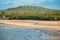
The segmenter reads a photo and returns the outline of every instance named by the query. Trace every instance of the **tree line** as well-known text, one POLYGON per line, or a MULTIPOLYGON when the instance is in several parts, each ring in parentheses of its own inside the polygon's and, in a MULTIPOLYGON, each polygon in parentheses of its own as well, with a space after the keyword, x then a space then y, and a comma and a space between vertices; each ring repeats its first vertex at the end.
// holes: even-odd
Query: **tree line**
POLYGON ((44 8, 34 7, 30 7, 26 6, 28 7, 21 7, 23 8, 20 7, 8 10, 6 10, 0 11, 0 18, 9 18, 10 20, 14 19, 23 20, 21 19, 25 20, 27 19, 30 20, 60 20, 60 10, 52 10, 44 8))

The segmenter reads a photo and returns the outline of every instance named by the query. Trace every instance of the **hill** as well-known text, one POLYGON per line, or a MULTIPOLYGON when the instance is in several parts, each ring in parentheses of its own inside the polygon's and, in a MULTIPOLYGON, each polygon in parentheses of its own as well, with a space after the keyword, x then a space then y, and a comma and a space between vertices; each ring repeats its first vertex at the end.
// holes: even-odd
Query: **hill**
POLYGON ((36 20, 60 20, 60 10, 55 10, 46 8, 35 6, 18 6, 20 7, 6 9, 7 10, 0 11, 0 18, 5 18, 9 17, 9 19, 23 19, 36 20))

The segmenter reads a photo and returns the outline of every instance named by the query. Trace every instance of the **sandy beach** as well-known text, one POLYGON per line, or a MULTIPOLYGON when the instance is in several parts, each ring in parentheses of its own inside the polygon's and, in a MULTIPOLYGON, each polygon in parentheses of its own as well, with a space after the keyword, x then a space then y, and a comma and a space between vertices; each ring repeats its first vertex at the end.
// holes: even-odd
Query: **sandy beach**
POLYGON ((39 29, 44 32, 48 34, 50 36, 51 40, 60 40, 60 21, 40 21, 28 20, 0 20, 0 25, 5 25, 9 27, 14 28, 16 27, 17 28, 24 28, 35 29, 39 29), (9 25, 10 25, 11 26, 9 26, 9 25), (12 26, 14 27, 11 27, 12 26))

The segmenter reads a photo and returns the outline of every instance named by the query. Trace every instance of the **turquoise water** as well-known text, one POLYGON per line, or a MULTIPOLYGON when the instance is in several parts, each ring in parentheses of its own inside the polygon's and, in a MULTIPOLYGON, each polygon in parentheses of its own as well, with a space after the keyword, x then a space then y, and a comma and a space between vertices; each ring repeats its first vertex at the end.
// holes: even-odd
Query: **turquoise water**
POLYGON ((41 31, 39 30, 31 29, 19 28, 8 28, 0 27, 0 40, 49 40, 49 36, 41 31))

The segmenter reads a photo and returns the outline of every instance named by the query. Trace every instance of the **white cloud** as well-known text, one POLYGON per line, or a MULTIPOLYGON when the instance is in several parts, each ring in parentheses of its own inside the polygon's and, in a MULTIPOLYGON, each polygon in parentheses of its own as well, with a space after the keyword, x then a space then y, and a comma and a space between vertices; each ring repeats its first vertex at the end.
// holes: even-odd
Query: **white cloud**
POLYGON ((25 5, 29 5, 42 3, 48 1, 54 1, 52 0, 10 0, 10 1, 14 6, 25 5))
POLYGON ((54 0, 35 0, 35 3, 39 3, 48 2, 48 1, 52 2, 54 0))
MULTIPOLYGON (((0 0, 0 5, 8 6, 4 4, 12 5, 10 6, 13 7, 14 7, 26 5, 32 5, 41 3, 49 1, 54 1, 52 0, 0 0)), ((10 7, 9 5, 8 7, 10 7)))
POLYGON ((10 0, 0 0, 0 4, 7 4, 11 2, 10 0))
POLYGON ((18 5, 16 6, 21 5, 30 5, 34 3, 34 0, 14 0, 10 2, 15 6, 18 5))
POLYGON ((0 0, 0 4, 5 4, 12 3, 14 5, 30 5, 34 3, 40 3, 48 1, 54 1, 52 0, 0 0))

